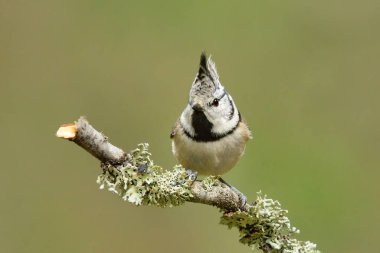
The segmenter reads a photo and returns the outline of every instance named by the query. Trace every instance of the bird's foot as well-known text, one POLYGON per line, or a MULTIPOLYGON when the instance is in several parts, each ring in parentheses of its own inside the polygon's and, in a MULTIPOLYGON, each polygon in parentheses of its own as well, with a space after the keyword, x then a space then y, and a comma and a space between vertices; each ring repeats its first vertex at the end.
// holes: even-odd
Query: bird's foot
POLYGON ((240 207, 239 205, 240 210, 244 210, 244 208, 247 202, 247 197, 241 192, 236 188, 224 180, 223 178, 219 177, 219 181, 226 185, 233 191, 238 195, 240 203, 240 207))
POLYGON ((198 172, 188 169, 186 171, 188 179, 189 179, 193 182, 197 180, 198 172))

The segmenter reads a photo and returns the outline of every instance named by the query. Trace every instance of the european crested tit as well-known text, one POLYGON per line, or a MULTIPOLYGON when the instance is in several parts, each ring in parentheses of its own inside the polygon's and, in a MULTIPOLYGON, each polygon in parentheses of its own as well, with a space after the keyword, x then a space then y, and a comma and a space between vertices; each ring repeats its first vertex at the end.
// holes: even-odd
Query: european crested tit
POLYGON ((202 52, 200 62, 200 66, 190 91, 189 102, 176 123, 170 136, 172 140, 172 150, 175 156, 181 165, 186 168, 197 172, 202 175, 221 175, 229 171, 237 163, 244 152, 246 142, 253 137, 248 127, 244 122, 230 94, 229 95, 220 82, 215 63, 202 52))

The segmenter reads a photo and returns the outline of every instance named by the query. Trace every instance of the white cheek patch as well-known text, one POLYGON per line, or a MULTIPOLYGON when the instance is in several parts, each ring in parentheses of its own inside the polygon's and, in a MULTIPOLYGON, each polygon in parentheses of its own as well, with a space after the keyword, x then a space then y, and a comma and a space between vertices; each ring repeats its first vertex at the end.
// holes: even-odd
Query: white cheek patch
POLYGON ((221 117, 217 117, 212 121, 213 125, 212 132, 219 135, 223 135, 223 134, 227 133, 236 127, 240 120, 238 111, 236 107, 231 98, 230 98, 232 102, 232 105, 234 109, 234 112, 231 119, 229 119, 228 113, 231 108, 224 108, 227 110, 226 114, 222 115, 219 116, 221 117))
POLYGON ((190 106, 191 105, 187 105, 187 106, 183 112, 182 113, 180 119, 180 123, 186 132, 190 134, 191 136, 195 136, 195 133, 191 123, 192 111, 192 110, 190 106))

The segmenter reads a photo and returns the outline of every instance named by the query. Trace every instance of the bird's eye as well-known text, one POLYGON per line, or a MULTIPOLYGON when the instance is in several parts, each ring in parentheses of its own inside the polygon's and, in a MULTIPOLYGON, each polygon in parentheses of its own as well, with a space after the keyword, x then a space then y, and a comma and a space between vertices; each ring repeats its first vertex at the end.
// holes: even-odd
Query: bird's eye
POLYGON ((212 106, 217 107, 219 104, 219 100, 218 99, 214 99, 212 103, 212 106))

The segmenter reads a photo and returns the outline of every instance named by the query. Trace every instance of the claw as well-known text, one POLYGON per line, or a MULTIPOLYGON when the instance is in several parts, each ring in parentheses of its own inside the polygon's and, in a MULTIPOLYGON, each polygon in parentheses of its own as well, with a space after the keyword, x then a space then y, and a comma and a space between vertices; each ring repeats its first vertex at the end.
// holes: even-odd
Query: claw
POLYGON ((137 170, 139 173, 146 173, 148 169, 148 165, 146 163, 141 165, 140 165, 137 170))
POLYGON ((193 171, 189 169, 187 169, 186 172, 189 179, 194 182, 197 178, 198 174, 196 171, 193 171))
POLYGON ((240 195, 239 196, 240 204, 240 209, 243 209, 247 202, 247 197, 243 194, 240 192, 236 194, 240 195))

